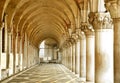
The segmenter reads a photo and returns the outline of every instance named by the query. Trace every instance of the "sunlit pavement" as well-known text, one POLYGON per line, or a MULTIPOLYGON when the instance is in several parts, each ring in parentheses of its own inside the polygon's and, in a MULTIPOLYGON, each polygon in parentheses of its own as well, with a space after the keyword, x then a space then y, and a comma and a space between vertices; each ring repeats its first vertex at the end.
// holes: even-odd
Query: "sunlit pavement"
POLYGON ((9 81, 6 83, 83 83, 79 81, 81 80, 71 72, 64 66, 60 64, 40 64, 40 65, 33 68, 21 74, 9 81))

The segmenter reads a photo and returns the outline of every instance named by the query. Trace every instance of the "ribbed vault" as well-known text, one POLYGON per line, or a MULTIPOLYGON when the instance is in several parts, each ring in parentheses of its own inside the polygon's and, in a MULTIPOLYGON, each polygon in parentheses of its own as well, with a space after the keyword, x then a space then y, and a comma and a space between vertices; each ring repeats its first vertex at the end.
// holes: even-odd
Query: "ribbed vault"
POLYGON ((19 34, 21 37, 25 35, 23 34, 27 34, 28 38, 30 42, 37 46, 39 46, 40 42, 47 38, 52 38, 58 42, 59 46, 65 41, 63 36, 65 36, 62 34, 68 35, 68 28, 71 28, 71 23, 72 25, 72 31, 74 31, 76 26, 76 20, 80 19, 79 16, 79 10, 75 1, 73 0, 5 0, 1 0, 2 3, 0 4, 6 4, 3 6, 3 5, 0 7, 3 10, 0 11, 3 12, 0 19, 1 19, 1 22, 5 13, 7 16, 7 25, 10 30, 13 30, 14 33, 19 33, 19 34), (2 8, 1 7, 4 7, 5 8, 2 8))

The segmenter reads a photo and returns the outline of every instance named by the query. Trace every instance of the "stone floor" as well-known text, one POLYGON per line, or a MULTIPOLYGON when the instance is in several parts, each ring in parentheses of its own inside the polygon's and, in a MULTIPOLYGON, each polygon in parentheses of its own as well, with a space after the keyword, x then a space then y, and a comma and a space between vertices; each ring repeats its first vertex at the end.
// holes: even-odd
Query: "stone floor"
POLYGON ((40 65, 35 67, 21 74, 9 81, 6 83, 83 83, 79 81, 81 80, 71 72, 64 66, 60 64, 42 64, 40 65))

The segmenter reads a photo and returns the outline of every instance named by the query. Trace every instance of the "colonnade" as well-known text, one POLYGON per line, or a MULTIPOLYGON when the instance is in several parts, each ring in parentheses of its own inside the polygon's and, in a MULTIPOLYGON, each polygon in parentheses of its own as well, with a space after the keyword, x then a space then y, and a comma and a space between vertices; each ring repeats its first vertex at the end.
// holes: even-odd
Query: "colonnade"
POLYGON ((75 35, 78 35, 78 38, 73 38, 74 42, 69 41, 66 43, 71 43, 71 45, 67 44, 67 46, 66 44, 63 50, 63 59, 62 63, 67 67, 73 72, 80 77, 81 81, 94 83, 113 83, 114 78, 113 63, 113 30, 113 26, 111 18, 109 14, 107 13, 96 13, 93 18, 94 18, 94 22, 93 20, 92 25, 93 28, 86 23, 82 23, 82 29, 81 33, 75 35), (79 38, 79 34, 82 34, 81 38, 80 36, 79 38), (68 65, 71 65, 71 68, 68 67, 68 65), (68 51, 70 54, 69 54, 65 51, 68 51), (71 48, 71 50, 68 49, 71 48), (72 55, 72 57, 71 57, 71 53, 72 55), (69 58, 70 56, 70 59, 67 58, 69 58), (70 52, 74 52, 72 53, 70 52))
POLYGON ((0 26, 0 80, 2 80, 19 72, 31 67, 31 66, 35 66, 34 65, 39 63, 39 49, 35 46, 30 43, 26 33, 24 36, 19 35, 21 34, 20 33, 16 33, 15 31, 11 29, 11 30, 8 29, 6 25, 6 22, 3 22, 0 26))

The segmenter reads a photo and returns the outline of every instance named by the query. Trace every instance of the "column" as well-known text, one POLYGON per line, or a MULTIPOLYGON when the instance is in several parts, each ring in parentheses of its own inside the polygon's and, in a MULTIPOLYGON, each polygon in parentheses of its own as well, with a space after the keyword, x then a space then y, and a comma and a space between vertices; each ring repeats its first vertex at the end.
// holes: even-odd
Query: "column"
POLYGON ((73 60, 72 62, 73 59, 72 52, 72 42, 70 45, 70 65, 71 67, 70 68, 72 72, 72 66, 73 68, 72 64, 73 60))
POLYGON ((120 18, 113 19, 114 21, 114 83, 119 83, 120 81, 120 49, 119 51, 120 47, 120 18))
POLYGON ((24 70, 25 62, 25 51, 24 53, 25 49, 24 47, 25 45, 25 36, 23 36, 22 41, 22 70, 24 70))
POLYGON ((69 47, 67 43, 66 52, 66 65, 69 70, 69 54, 68 49, 69 47))
POLYGON ((13 46, 12 48, 13 52, 12 50, 13 54, 13 74, 15 74, 16 68, 16 56, 15 49, 16 41, 15 43, 16 37, 16 35, 13 31, 12 40, 13 45, 12 43, 13 46))
POLYGON ((72 56, 73 59, 73 65, 72 63, 73 69, 72 70, 75 74, 75 42, 72 47, 72 51, 73 55, 72 53, 73 57, 72 56))
POLYGON ((112 23, 110 17, 108 13, 96 13, 95 16, 97 18, 94 18, 93 25, 95 32, 95 83, 113 83, 113 36, 112 23))
POLYGON ((67 43, 66 51, 66 55, 67 67, 69 70, 69 44, 67 43))
POLYGON ((62 61, 63 65, 65 65, 65 48, 63 48, 63 52, 62 61))
POLYGON ((19 62, 18 55, 18 41, 19 37, 18 39, 18 33, 16 34, 15 43, 15 54, 16 58, 14 59, 16 59, 15 64, 16 62, 15 67, 15 73, 19 72, 18 71, 18 66, 19 62))
POLYGON ((80 69, 80 39, 77 39, 76 42, 76 73, 79 77, 80 69))
POLYGON ((95 44, 94 46, 95 42, 94 43, 95 39, 94 41, 95 38, 94 33, 92 30, 93 29, 86 29, 85 33, 86 35, 86 81, 89 82, 94 83, 95 72, 94 74, 95 70, 95 52, 94 54, 95 50, 95 46, 94 48, 95 44))
POLYGON ((20 55, 19 53, 20 57, 20 71, 22 71, 23 67, 23 56, 22 47, 23 49, 22 45, 23 47, 22 42, 22 36, 20 39, 20 55))
POLYGON ((83 36, 80 40, 80 75, 81 81, 86 81, 86 38, 84 36, 83 34, 83 36))
POLYGON ((65 65, 67 68, 67 64, 66 55, 66 47, 65 49, 65 65))
POLYGON ((17 64, 18 73, 20 71, 20 67, 21 57, 21 37, 19 33, 18 35, 17 45, 17 49, 18 61, 18 66, 17 64))
POLYGON ((8 34, 9 39, 8 37, 9 43, 9 76, 13 74, 13 60, 12 47, 12 33, 11 35, 12 31, 12 29, 8 34))
POLYGON ((6 59, 7 63, 6 61, 6 67, 8 71, 8 75, 9 75, 10 67, 10 50, 11 46, 10 48, 11 41, 10 43, 11 39, 11 32, 12 31, 8 30, 7 37, 7 48, 6 52, 7 60, 6 59))
POLYGON ((28 68, 28 42, 26 34, 25 34, 24 47, 24 69, 28 68))
POLYGON ((69 52, 68 50, 69 54, 69 68, 71 71, 71 57, 72 59, 71 54, 71 43, 69 41, 69 47, 68 48, 69 52))
POLYGON ((68 62, 68 67, 70 70, 70 55, 69 46, 70 48, 69 44, 69 42, 67 48, 67 52, 68 60, 67 58, 68 62))
POLYGON ((113 52, 114 56, 114 83, 119 83, 120 81, 120 49, 119 51, 120 47, 120 1, 118 0, 119 1, 106 2, 106 9, 110 12, 112 19, 113 17, 114 31, 114 54, 113 52))
MULTIPOLYGON (((26 68, 28 68, 29 57, 28 56, 28 51, 29 43, 28 38, 27 38, 26 45, 27 45, 26 50, 26 54, 27 64, 26 68)), ((27 34, 26 36, 27 37, 27 34)))
POLYGON ((2 31, 3 25, 1 23, 0 28, 0 81, 1 79, 1 59, 2 47, 2 31))

